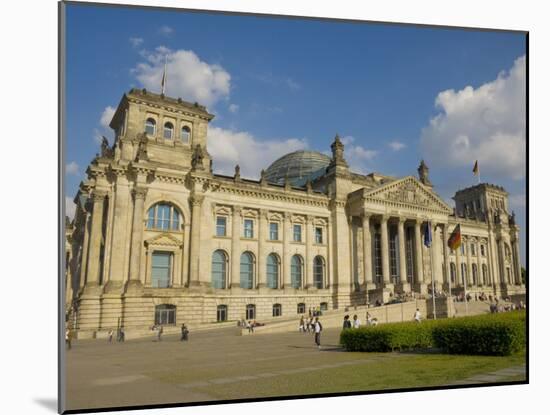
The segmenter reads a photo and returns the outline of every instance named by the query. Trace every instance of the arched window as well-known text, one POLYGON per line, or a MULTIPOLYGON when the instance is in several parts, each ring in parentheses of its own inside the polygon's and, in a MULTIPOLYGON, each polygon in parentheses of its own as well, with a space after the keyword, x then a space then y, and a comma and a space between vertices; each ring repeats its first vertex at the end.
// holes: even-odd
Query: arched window
POLYGON ((302 284, 303 267, 303 263, 302 259, 300 255, 294 255, 291 260, 291 284, 292 288, 297 288, 295 289, 301 288, 302 284))
POLYGON ((240 262, 240 287, 246 289, 253 289, 254 265, 254 259, 253 255, 249 252, 245 252, 241 255, 240 262))
POLYGON ((213 288, 222 289, 226 289, 227 263, 227 257, 223 250, 217 250, 213 253, 212 260, 212 272, 211 270, 212 286, 213 288))
POLYGON ((325 264, 324 260, 321 256, 317 256, 314 258, 313 269, 313 281, 315 288, 323 289, 323 285, 325 270, 325 264))
POLYGON ((306 306, 305 303, 298 303, 297 306, 297 314, 304 314, 306 310, 306 306))
POLYGON ((173 134, 174 128, 172 123, 168 122, 167 121, 164 125, 164 129, 163 136, 165 139, 171 139, 173 138, 173 134))
POLYGON ((155 325, 176 325, 176 306, 168 304, 163 304, 155 306, 155 325))
POLYGON ((486 264, 482 264, 482 281, 484 286, 488 285, 487 282, 487 266, 486 264))
POLYGON ((179 211, 172 204, 164 202, 156 204, 149 209, 148 214, 147 227, 148 229, 171 230, 179 230, 180 216, 179 211))
POLYGON ((217 322, 220 322, 227 321, 227 305, 218 305, 217 308, 217 322))
POLYGON ((278 288, 279 270, 279 264, 280 262, 278 256, 273 253, 267 256, 267 286, 274 289, 278 288))
POLYGON ((274 304, 272 310, 272 315, 273 317, 277 317, 282 315, 282 305, 280 304, 274 304))
POLYGON ((191 134, 190 130, 188 126, 183 126, 181 130, 181 141, 184 143, 189 143, 191 134))
POLYGON ((155 136, 156 132, 156 123, 154 119, 150 118, 148 118, 145 123, 145 130, 146 134, 153 136, 155 136))
POLYGON ((256 318, 256 312, 255 314, 256 308, 254 304, 247 304, 246 307, 246 320, 252 320, 256 318))
POLYGON ((454 283, 456 282, 456 268, 455 264, 451 262, 450 265, 451 282, 454 283))
POLYGON ((473 286, 478 285, 478 271, 477 266, 476 264, 472 264, 472 274, 473 286))

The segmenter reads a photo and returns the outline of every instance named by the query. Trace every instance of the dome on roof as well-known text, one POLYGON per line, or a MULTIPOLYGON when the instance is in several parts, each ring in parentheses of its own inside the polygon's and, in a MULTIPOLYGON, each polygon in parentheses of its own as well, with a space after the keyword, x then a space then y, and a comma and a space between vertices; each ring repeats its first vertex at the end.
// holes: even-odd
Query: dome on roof
POLYGON ((285 155, 275 161, 266 169, 265 174, 266 180, 272 183, 283 184, 287 175, 291 184, 297 186, 301 186, 305 184, 308 178, 313 178, 322 174, 331 162, 330 156, 314 151, 299 150, 285 155))

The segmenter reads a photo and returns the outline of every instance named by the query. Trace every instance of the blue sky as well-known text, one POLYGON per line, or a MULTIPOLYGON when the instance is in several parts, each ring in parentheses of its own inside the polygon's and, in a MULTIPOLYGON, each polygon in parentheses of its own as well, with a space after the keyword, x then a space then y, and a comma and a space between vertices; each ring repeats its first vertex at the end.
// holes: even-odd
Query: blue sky
POLYGON ((205 104, 216 116, 209 129, 209 150, 214 157, 215 171, 231 174, 234 165, 239 163, 243 177, 257 177, 260 170, 285 153, 302 148, 327 152, 336 133, 345 138, 347 158, 354 170, 365 173, 374 171, 398 176, 414 174, 421 158, 426 159, 436 191, 450 203, 454 190, 478 183, 471 172, 475 159, 480 159, 481 180, 504 186, 510 194, 511 205, 522 228, 522 263, 525 258, 525 60, 525 35, 518 33, 455 30, 391 25, 209 14, 68 4, 67 10, 67 118, 66 185, 67 196, 72 198, 89 162, 99 149, 98 136, 112 134, 105 125, 124 92, 133 87, 146 87, 158 92, 164 57, 168 56, 168 81, 166 94, 205 104))

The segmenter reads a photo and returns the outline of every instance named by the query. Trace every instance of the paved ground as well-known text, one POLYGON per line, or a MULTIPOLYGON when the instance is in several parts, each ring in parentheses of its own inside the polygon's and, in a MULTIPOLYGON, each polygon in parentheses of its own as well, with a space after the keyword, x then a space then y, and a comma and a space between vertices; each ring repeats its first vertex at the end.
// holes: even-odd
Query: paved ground
MULTIPOLYGON (((67 354, 67 409, 98 408, 102 407, 207 401, 259 397, 250 395, 250 384, 271 385, 285 395, 292 395, 292 390, 285 390, 285 384, 290 377, 301 376, 305 378, 312 373, 325 376, 347 366, 361 367, 398 359, 406 359, 407 354, 347 353, 342 351, 338 345, 339 329, 326 329, 323 334, 321 351, 315 347, 312 334, 290 333, 237 336, 235 328, 190 334, 190 342, 180 342, 176 336, 166 336, 160 343, 152 338, 110 344, 105 340, 83 340, 75 342, 72 349, 67 354)), ((454 383, 477 383, 501 381, 521 375, 523 367, 486 374, 486 380, 481 377, 459 381, 454 383)))

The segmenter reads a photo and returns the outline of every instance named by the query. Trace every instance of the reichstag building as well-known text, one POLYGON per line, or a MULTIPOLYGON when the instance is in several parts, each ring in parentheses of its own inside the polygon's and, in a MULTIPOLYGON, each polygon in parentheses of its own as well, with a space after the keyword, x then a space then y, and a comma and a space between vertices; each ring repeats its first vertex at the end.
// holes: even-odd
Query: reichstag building
POLYGON ((345 159, 344 145, 337 135, 331 146, 332 156, 312 151, 298 151, 285 155, 260 172, 260 180, 242 178, 237 165, 233 177, 214 173, 207 146, 208 124, 214 117, 203 106, 133 88, 124 94, 110 124, 116 135, 112 147, 104 140, 100 153, 93 159, 74 199, 77 206, 74 219, 66 225, 66 304, 81 337, 91 336, 122 325, 127 330, 144 330, 155 324, 198 324, 245 319, 267 320, 281 316, 299 316, 310 308, 333 309, 387 300, 398 294, 429 295, 433 279, 437 291, 463 293, 465 282, 467 291, 503 296, 526 292, 521 280, 519 229, 509 211, 507 191, 497 185, 481 184, 455 192, 453 209, 434 191, 426 164, 421 161, 417 176, 391 177, 376 173, 365 175, 351 171, 345 159), (447 239, 459 223, 463 245, 454 252, 448 248, 447 239), (427 248, 421 240, 427 222, 433 225, 433 247, 427 248))

